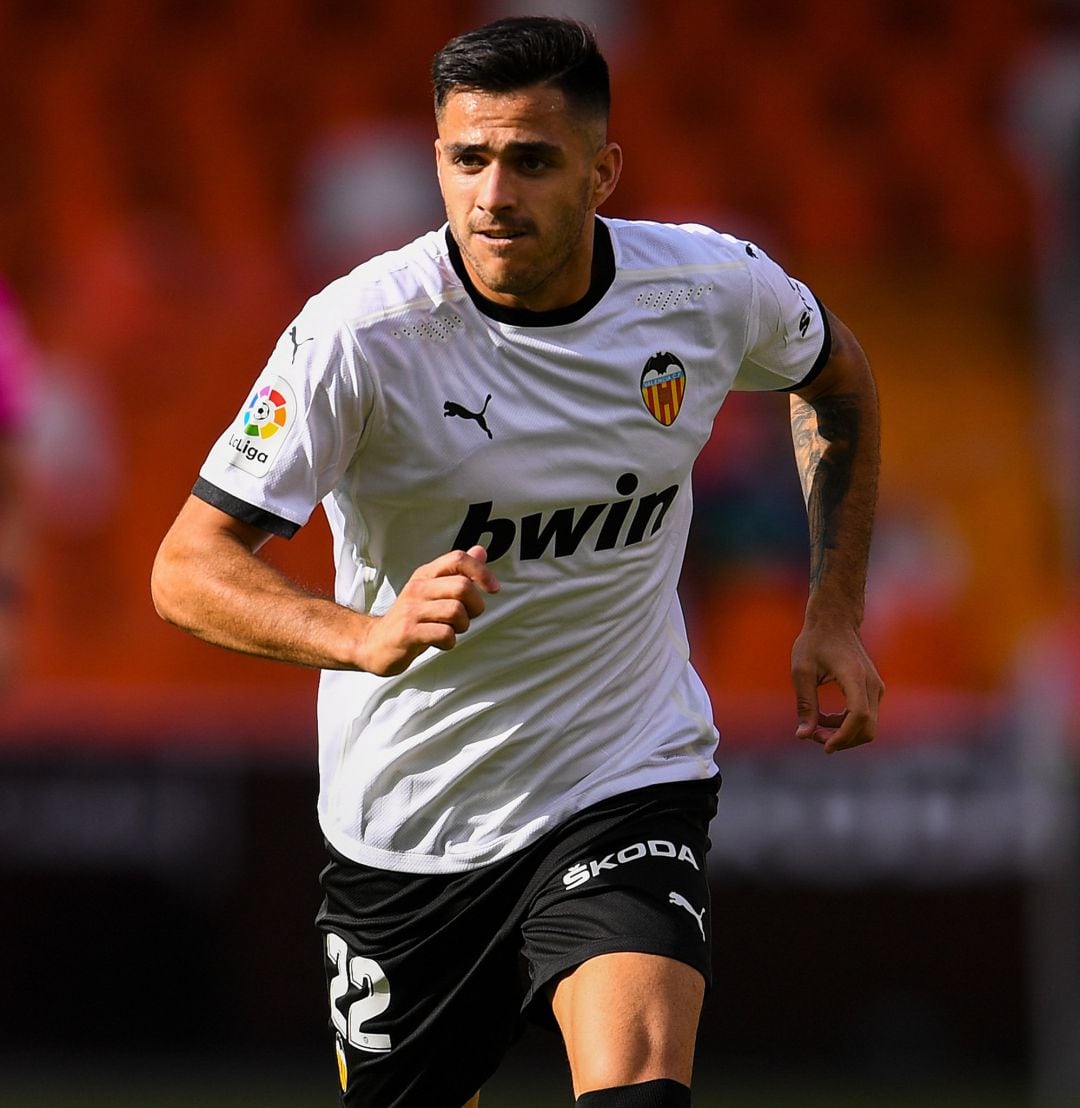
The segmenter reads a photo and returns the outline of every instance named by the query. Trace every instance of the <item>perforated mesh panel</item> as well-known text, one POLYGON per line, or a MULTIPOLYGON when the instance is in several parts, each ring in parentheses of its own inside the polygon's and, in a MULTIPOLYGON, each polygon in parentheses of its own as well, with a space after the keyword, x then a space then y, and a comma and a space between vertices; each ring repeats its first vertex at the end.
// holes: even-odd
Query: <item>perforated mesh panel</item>
POLYGON ((463 319, 455 314, 443 316, 438 316, 415 325, 405 325, 393 330, 392 335, 396 338, 412 339, 416 338, 443 342, 447 341, 456 330, 464 325, 463 319))
POLYGON ((639 294, 636 299, 636 303, 640 307, 662 313, 689 302, 700 299, 713 291, 712 283, 685 287, 658 288, 639 294))

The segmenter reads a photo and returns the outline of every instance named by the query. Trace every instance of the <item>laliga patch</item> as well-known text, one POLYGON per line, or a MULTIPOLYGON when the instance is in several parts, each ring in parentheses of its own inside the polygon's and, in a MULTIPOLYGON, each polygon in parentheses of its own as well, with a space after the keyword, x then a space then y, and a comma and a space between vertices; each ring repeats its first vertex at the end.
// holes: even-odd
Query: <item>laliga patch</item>
POLYGON ((273 383, 259 388, 252 396, 228 436, 228 445, 233 452, 228 463, 258 477, 265 476, 280 450, 289 429, 297 417, 297 406, 291 386, 283 378, 276 378, 273 383))
POLYGON ((680 359, 670 352, 659 352, 650 357, 642 373, 640 384, 641 394, 646 408, 656 421, 665 426, 670 426, 678 415, 686 391, 686 371, 680 359))

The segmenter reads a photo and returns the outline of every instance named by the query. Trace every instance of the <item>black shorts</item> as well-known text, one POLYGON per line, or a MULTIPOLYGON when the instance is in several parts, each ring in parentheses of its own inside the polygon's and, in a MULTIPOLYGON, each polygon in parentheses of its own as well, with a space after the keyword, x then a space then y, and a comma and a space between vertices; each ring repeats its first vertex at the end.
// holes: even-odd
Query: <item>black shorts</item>
POLYGON ((386 871, 359 865, 333 852, 322 877, 325 900, 316 922, 323 933, 331 1019, 345 1106, 358 1108, 461 1108, 492 1074, 521 1029, 523 1015, 551 1023, 548 989, 564 973, 598 954, 629 951, 663 955, 692 965, 711 983, 711 919, 705 859, 709 824, 716 809, 719 776, 709 780, 654 786, 627 793, 585 809, 525 849, 501 861, 465 873, 429 876, 386 871))

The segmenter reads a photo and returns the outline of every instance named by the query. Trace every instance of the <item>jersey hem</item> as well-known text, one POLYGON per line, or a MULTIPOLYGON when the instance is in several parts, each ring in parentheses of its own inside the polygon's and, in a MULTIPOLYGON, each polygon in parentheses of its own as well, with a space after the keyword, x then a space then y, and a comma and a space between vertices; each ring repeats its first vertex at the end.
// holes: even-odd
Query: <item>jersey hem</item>
POLYGON ((806 387, 821 373, 830 358, 832 350, 832 335, 827 312, 817 295, 810 290, 818 306, 823 325, 823 337, 821 350, 806 376, 799 382, 775 391, 789 393, 794 392, 806 387))
POLYGON ((373 847, 356 840, 330 825, 327 813, 321 808, 318 813, 320 829, 330 847, 349 861, 370 868, 421 875, 431 875, 461 873, 477 870, 515 855, 591 806, 649 787, 710 780, 719 776, 719 767, 711 762, 711 773, 694 774, 692 766, 681 764, 671 772, 648 780, 620 782, 617 788, 610 790, 599 790, 595 796, 587 792, 575 800, 573 808, 533 823, 527 833, 511 839, 512 844, 477 849, 472 855, 425 854, 409 853, 373 847))
POLYGON ((300 525, 284 519, 266 510, 250 504, 213 484, 204 478, 199 477, 192 489, 192 495, 238 520, 252 525, 277 536, 289 539, 300 529, 300 525))

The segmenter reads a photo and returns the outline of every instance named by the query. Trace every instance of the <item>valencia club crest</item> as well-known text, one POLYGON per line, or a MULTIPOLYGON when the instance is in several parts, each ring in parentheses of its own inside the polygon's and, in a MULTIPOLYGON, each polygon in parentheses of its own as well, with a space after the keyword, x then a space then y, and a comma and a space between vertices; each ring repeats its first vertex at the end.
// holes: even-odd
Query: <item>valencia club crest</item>
POLYGON ((680 359, 670 352, 659 352, 650 357, 642 373, 640 385, 643 401, 650 414, 663 426, 670 426, 678 415, 686 389, 686 371, 680 359))

